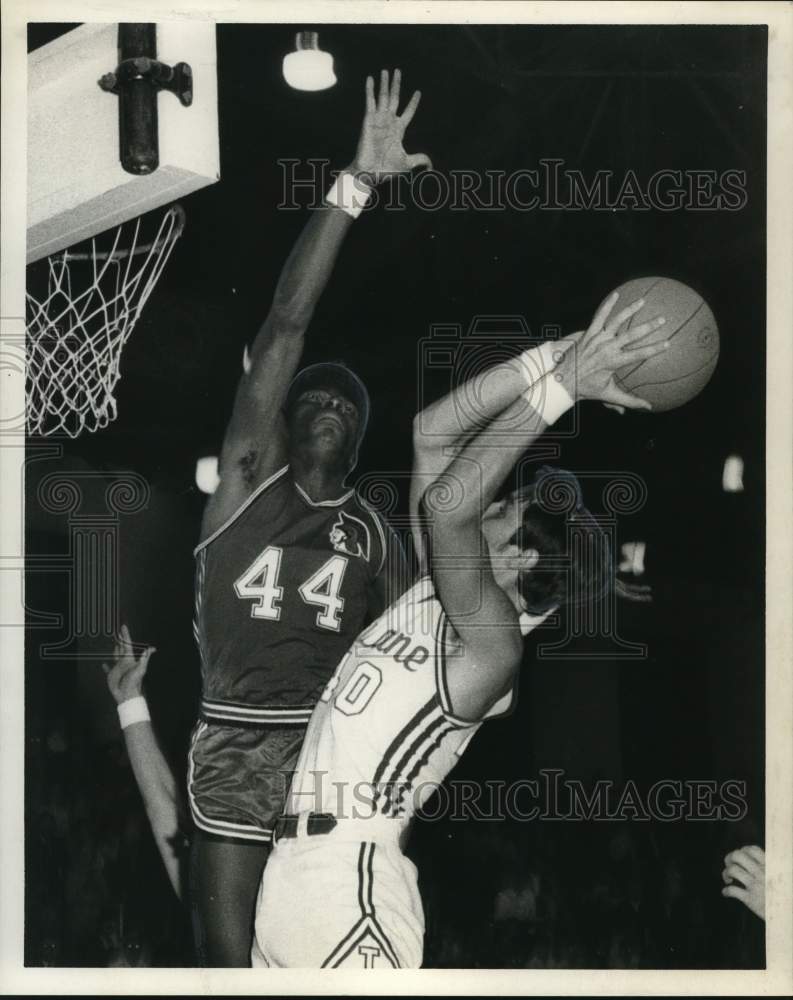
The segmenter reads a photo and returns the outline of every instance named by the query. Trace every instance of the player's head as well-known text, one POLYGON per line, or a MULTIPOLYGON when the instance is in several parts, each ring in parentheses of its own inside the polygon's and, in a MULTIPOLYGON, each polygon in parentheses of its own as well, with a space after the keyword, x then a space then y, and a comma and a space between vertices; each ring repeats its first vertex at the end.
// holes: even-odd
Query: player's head
POLYGON ((491 565, 496 581, 513 601, 518 609, 533 615, 543 615, 552 608, 576 601, 598 599, 606 592, 611 580, 611 555, 607 537, 592 515, 584 506, 579 483, 573 473, 542 465, 531 482, 489 506, 483 517, 482 530, 488 545, 491 565))
POLYGON ((304 451, 309 453, 312 461, 321 464, 331 470, 347 473, 355 466, 360 443, 364 435, 369 417, 370 405, 368 393, 362 381, 345 364, 332 362, 311 365, 298 373, 289 387, 284 406, 289 432, 291 451, 304 451))

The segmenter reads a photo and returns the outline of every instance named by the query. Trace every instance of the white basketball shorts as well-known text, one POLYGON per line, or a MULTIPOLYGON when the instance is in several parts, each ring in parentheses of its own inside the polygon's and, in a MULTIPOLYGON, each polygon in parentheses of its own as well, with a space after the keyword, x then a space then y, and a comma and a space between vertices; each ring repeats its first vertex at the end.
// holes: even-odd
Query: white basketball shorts
POLYGON ((267 861, 258 896, 252 957, 253 967, 306 968, 419 968, 422 962, 424 922, 415 866, 402 853, 396 841, 376 842, 341 838, 332 833, 279 840, 267 861))

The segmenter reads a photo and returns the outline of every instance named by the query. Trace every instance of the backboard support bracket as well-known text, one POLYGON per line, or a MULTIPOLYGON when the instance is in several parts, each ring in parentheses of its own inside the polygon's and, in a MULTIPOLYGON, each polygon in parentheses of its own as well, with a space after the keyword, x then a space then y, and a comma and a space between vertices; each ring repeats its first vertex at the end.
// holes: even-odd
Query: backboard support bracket
POLYGON ((119 159, 124 170, 135 175, 150 174, 159 167, 159 146, 157 96, 160 90, 167 90, 174 94, 184 107, 190 107, 193 99, 193 75, 190 65, 180 61, 172 67, 157 60, 157 26, 152 23, 121 23, 118 29, 118 44, 120 61, 115 71, 104 74, 98 82, 100 88, 119 97, 119 159))

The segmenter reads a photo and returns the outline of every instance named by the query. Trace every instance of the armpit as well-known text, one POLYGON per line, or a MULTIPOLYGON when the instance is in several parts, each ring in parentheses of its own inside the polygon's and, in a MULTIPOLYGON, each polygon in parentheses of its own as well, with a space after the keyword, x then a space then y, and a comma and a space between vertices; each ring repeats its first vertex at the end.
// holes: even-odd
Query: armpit
POLYGON ((242 476, 247 486, 252 487, 254 483, 259 454, 257 450, 251 449, 240 458, 239 464, 242 476))

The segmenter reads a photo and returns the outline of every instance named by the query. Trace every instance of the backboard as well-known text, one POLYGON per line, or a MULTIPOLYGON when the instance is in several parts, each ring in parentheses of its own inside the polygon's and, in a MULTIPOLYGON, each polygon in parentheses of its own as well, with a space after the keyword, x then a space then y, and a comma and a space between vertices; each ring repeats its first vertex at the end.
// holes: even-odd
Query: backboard
POLYGON ((215 23, 192 20, 156 24, 157 60, 170 66, 186 62, 192 70, 193 103, 186 108, 174 94, 162 90, 156 97, 159 122, 159 168, 141 177, 124 171, 119 159, 119 97, 100 88, 99 80, 119 65, 118 24, 84 24, 28 55, 28 185, 27 262, 33 262, 186 195, 219 180, 219 152, 215 23))

